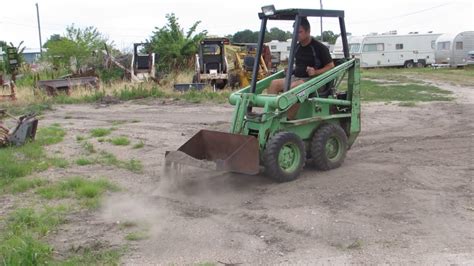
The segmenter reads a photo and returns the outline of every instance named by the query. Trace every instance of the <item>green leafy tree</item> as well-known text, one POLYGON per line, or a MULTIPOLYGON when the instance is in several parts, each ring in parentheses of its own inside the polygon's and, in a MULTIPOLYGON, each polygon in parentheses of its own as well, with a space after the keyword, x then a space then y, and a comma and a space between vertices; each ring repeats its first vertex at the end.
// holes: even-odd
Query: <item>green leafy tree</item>
MULTIPOLYGON (((57 34, 52 35, 45 44, 44 47, 48 49, 46 53, 46 60, 52 62, 55 67, 65 66, 69 66, 73 58, 78 68, 88 64, 92 64, 100 58, 94 55, 95 52, 104 49, 104 45, 108 43, 108 38, 99 32, 96 27, 90 26, 82 29, 74 26, 74 24, 67 27, 64 36, 60 36, 57 34)), ((107 45, 111 46, 114 44, 110 43, 107 45)))
POLYGON ((285 41, 292 38, 292 34, 290 31, 286 31, 286 32, 278 28, 274 27, 272 28, 271 28, 269 32, 266 33, 266 41, 276 40, 281 41, 285 41))
POLYGON ((206 36, 207 31, 203 31, 197 32, 197 28, 201 22, 199 21, 195 22, 186 32, 181 27, 175 14, 171 13, 166 15, 167 23, 166 25, 160 28, 156 27, 149 41, 149 49, 157 54, 159 58, 157 65, 159 70, 167 73, 173 69, 180 70, 191 66, 195 55, 198 49, 199 42, 206 36))
POLYGON ((236 32, 233 36, 232 40, 236 43, 254 43, 258 42, 258 32, 254 32, 248 29, 245 30, 236 32))
MULTIPOLYGON (((232 42, 239 43, 258 43, 259 31, 252 31, 248 29, 245 30, 236 32, 232 37, 232 42)), ((292 38, 292 33, 288 31, 284 31, 276 27, 274 27, 267 31, 266 30, 264 42, 268 42, 273 40, 284 41, 285 41, 292 38)))
MULTIPOLYGON (((330 31, 323 31, 323 40, 324 42, 328 42, 330 44, 335 44, 336 40, 339 36, 339 34, 335 34, 334 32, 330 31)), ((319 34, 316 38, 317 40, 321 40, 321 36, 319 34)))
POLYGON ((60 41, 62 38, 60 34, 55 34, 51 35, 47 41, 43 44, 43 48, 48 48, 50 44, 56 42, 56 41, 60 41))

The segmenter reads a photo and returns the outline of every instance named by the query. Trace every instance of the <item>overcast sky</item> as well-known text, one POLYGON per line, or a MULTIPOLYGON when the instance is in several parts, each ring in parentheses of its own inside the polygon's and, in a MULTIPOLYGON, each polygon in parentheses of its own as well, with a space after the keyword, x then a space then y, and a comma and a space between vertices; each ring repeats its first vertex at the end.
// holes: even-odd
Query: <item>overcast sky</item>
MULTIPOLYGON (((118 0, 113 1, 85 0, 76 1, 58 0, 22 0, 10 1, 2 0, 0 7, 0 40, 5 40, 16 44, 23 40, 28 48, 39 48, 35 3, 39 4, 41 20, 43 43, 53 34, 63 34, 67 25, 75 24, 80 27, 95 26, 113 41, 119 49, 127 49, 132 43, 146 40, 151 34, 155 27, 162 27, 166 22, 165 17, 166 13, 175 13, 181 25, 186 29, 196 21, 202 21, 198 30, 207 30, 209 34, 221 36, 245 29, 258 30, 260 24, 257 14, 263 5, 274 4, 277 9, 290 8, 310 8, 319 9, 319 1, 311 0, 285 1, 273 0, 232 1, 202 0, 195 1, 185 0, 130 0, 126 1, 118 0)), ((379 33, 396 30, 400 33, 433 31, 439 33, 467 30, 474 30, 474 5, 472 0, 391 0, 379 1, 323 0, 323 9, 332 9, 345 10, 347 31, 359 35, 375 32, 379 33)), ((323 21, 324 29, 339 32, 337 20, 329 18, 323 21)), ((286 30, 291 30, 291 22, 269 22, 268 27, 276 26, 286 30)), ((314 18, 311 22, 313 35, 319 35, 319 20, 314 18)))

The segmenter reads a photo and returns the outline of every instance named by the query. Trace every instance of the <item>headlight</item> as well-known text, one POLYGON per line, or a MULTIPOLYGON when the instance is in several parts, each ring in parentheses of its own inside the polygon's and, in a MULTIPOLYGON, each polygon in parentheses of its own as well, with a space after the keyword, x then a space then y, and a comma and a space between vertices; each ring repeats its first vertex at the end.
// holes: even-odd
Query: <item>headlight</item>
POLYGON ((269 6, 264 6, 261 8, 263 13, 264 13, 265 16, 271 16, 275 14, 275 9, 274 5, 267 5, 269 6))

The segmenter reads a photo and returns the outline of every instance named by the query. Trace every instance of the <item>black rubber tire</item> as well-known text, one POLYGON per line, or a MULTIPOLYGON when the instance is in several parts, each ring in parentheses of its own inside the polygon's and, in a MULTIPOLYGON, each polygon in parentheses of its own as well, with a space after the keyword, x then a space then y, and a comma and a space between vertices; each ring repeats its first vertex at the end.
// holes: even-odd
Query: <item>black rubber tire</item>
POLYGON ((339 125, 331 124, 323 124, 314 134, 311 143, 311 156, 313 161, 312 165, 321 170, 325 171, 333 169, 339 167, 343 162, 345 158, 348 149, 347 138, 345 131, 339 125), (326 145, 331 138, 336 138, 340 146, 339 148, 341 153, 337 156, 339 157, 332 160, 328 156, 326 149, 326 145))
POLYGON ((228 79, 224 79, 220 80, 213 80, 210 84, 218 90, 220 90, 224 89, 227 84, 228 79))
POLYGON ((410 61, 406 61, 404 64, 404 67, 407 68, 413 68, 414 66, 414 62, 412 60, 408 60, 410 61))
POLYGON ((306 158, 306 154, 304 144, 298 135, 290 132, 281 132, 276 134, 267 142, 265 150, 263 156, 263 162, 265 169, 265 174, 269 177, 279 182, 288 182, 297 179, 303 168, 305 163, 306 158), (290 171, 286 171, 280 166, 279 162, 279 158, 280 152, 284 146, 289 144, 294 144, 298 151, 300 160, 294 170, 290 171))
POLYGON ((416 65, 417 68, 423 68, 427 65, 426 64, 424 60, 418 60, 417 64, 416 65))
POLYGON ((239 88, 240 84, 239 85, 240 81, 238 75, 234 73, 230 74, 229 75, 228 83, 232 90, 237 89, 239 88))
POLYGON ((198 75, 196 74, 193 75, 192 83, 200 83, 199 78, 198 80, 198 75))

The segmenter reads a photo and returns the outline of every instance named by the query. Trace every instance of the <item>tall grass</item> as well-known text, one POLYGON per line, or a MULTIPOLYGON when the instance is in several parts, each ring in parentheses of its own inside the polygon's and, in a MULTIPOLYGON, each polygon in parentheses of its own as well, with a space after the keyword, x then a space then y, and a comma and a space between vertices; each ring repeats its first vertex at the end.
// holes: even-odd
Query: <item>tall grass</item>
POLYGON ((54 104, 74 104, 99 102, 107 96, 121 101, 125 101, 148 98, 167 98, 196 103, 203 102, 210 102, 223 103, 227 102, 228 97, 230 94, 230 90, 214 91, 209 87, 201 91, 192 90, 185 92, 180 92, 174 91, 171 83, 162 82, 166 85, 158 85, 154 83, 140 83, 136 84, 121 82, 115 82, 117 83, 103 84, 99 90, 84 88, 78 88, 72 89, 70 95, 60 93, 54 97, 46 95, 45 92, 29 87, 23 87, 19 86, 17 89, 17 96, 18 100, 14 102, 0 102, 0 108, 5 108, 14 114, 28 113, 29 112, 41 113, 46 110, 50 110, 54 104))

